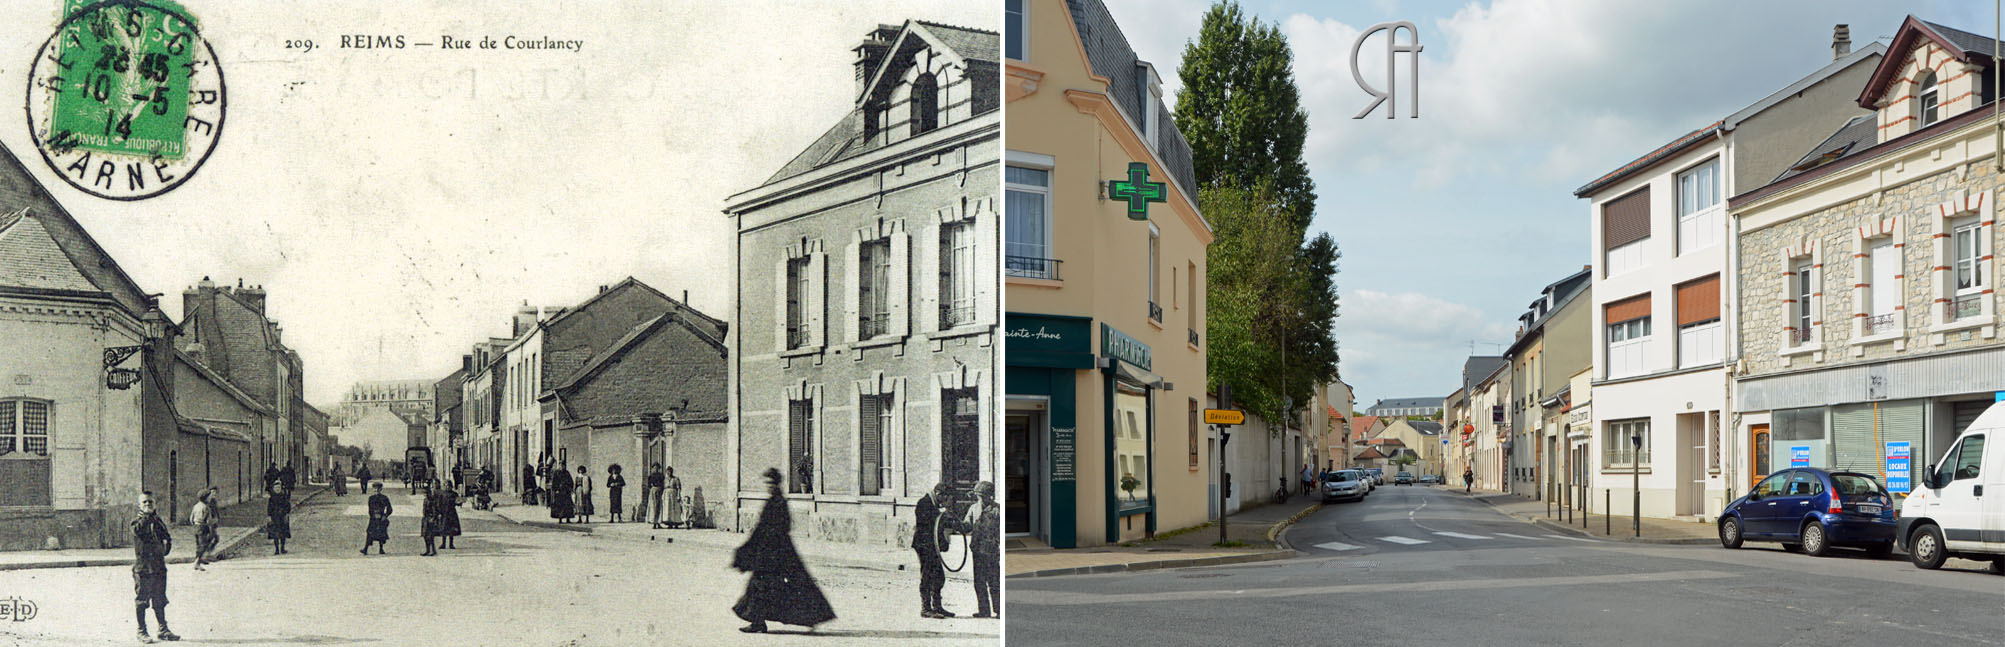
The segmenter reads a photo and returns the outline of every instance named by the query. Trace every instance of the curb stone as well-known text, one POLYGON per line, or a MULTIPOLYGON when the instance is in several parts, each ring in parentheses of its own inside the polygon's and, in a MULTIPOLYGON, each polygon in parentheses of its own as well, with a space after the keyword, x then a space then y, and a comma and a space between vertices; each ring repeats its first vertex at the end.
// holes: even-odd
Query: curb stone
POLYGON ((1717 539, 1709 537, 1644 538, 1624 536, 1601 536, 1570 526, 1535 517, 1523 517, 1504 510, 1487 498, 1478 499, 1472 494, 1464 493, 1466 498, 1476 499, 1508 516, 1526 521, 1547 530, 1561 531, 1577 536, 1604 541, 1668 545, 1702 545, 1714 543, 1717 539))
MULTIPOLYGON (((131 565, 135 560, 132 556, 104 558, 89 558, 31 563, 9 564, 0 564, 0 571, 82 567, 116 566, 131 565)), ((226 539, 219 539, 218 547, 212 554, 219 556, 225 556, 252 537, 262 533, 266 524, 262 523, 253 527, 240 527, 236 534, 226 539)), ((190 554, 169 557, 165 559, 165 564, 193 564, 195 558, 191 550, 190 554)), ((297 504, 301 505, 312 500, 328 489, 322 488, 302 498, 297 504)))
POLYGON ((1319 502, 1308 507, 1280 523, 1270 528, 1266 538, 1280 549, 1293 551, 1292 547, 1283 537, 1285 531, 1301 520, 1317 512, 1324 506, 1319 502))

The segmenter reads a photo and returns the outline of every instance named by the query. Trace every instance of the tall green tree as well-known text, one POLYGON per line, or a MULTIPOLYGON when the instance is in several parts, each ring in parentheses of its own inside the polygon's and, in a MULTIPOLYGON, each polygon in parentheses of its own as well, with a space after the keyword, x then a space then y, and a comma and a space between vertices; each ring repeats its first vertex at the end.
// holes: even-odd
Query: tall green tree
POLYGON ((1278 26, 1259 22, 1229 0, 1216 3, 1205 17, 1197 39, 1187 44, 1178 74, 1184 85, 1177 98, 1176 122, 1190 143, 1199 190, 1199 207, 1215 228, 1215 239, 1208 251, 1208 386, 1232 385, 1236 404, 1269 420, 1280 420, 1312 400, 1316 389, 1336 377, 1338 349, 1332 328, 1339 309, 1335 278, 1341 253, 1330 235, 1306 236, 1315 208, 1316 195, 1302 153, 1309 128, 1292 72, 1292 52, 1278 26))
POLYGON ((1273 191, 1298 226, 1306 228, 1314 211, 1316 194, 1302 154, 1308 131, 1307 113, 1300 105, 1300 92, 1292 73, 1292 52, 1278 25, 1262 23, 1242 12, 1236 1, 1217 2, 1204 17, 1197 40, 1187 42, 1178 74, 1182 85, 1176 100, 1175 120, 1191 145, 1195 172, 1199 183, 1249 187, 1262 180, 1271 180, 1273 191))

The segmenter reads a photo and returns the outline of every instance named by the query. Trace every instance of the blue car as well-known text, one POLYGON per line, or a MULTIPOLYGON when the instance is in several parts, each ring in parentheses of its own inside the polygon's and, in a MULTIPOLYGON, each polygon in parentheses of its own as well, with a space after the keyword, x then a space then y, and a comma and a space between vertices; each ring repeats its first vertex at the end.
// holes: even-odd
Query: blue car
POLYGON ((1749 494, 1727 505, 1718 523, 1720 542, 1727 548, 1739 548, 1744 541, 1780 541, 1787 550, 1800 550, 1815 557, 1826 554, 1832 546, 1864 548, 1873 557, 1885 557, 1894 547, 1896 523, 1892 498, 1873 476, 1851 472, 1830 472, 1813 468, 1794 468, 1771 475, 1755 487, 1749 494))

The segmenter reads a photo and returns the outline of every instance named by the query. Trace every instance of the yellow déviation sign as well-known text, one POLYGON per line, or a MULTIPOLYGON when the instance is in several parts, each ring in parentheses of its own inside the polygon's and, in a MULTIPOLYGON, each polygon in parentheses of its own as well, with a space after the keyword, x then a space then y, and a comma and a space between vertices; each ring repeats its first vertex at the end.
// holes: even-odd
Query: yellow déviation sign
POLYGON ((1244 424, 1245 415, 1242 411, 1214 409, 1204 409, 1204 423, 1209 424, 1236 425, 1244 424))

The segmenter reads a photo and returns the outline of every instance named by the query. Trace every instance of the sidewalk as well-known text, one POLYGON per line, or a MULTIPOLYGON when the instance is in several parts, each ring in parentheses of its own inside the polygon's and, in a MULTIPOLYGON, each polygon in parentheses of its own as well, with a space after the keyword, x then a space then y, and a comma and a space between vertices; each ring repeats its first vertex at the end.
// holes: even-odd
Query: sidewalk
POLYGON ((1276 538, 1283 528, 1322 509, 1315 497, 1296 497, 1284 504, 1271 504, 1242 510, 1228 517, 1227 533, 1229 541, 1245 543, 1241 546, 1217 547, 1218 529, 1212 521, 1188 528, 1158 533, 1157 538, 1123 544, 1071 549, 1052 549, 1039 544, 1023 547, 1005 547, 1005 577, 1040 577, 1248 563, 1289 558, 1297 553, 1276 538))
MULTIPOLYGON (((727 551, 734 550, 746 540, 746 534, 716 529, 674 529, 654 530, 649 523, 625 522, 616 524, 600 522, 573 524, 559 524, 549 519, 547 507, 497 501, 493 512, 504 520, 521 525, 574 532, 597 537, 621 540, 688 544, 703 548, 727 551)), ((910 548, 872 544, 844 543, 807 538, 796 533, 792 540, 804 561, 815 566, 827 565, 886 571, 917 571, 917 557, 910 548)), ((973 569, 965 566, 958 572, 948 571, 948 580, 971 582, 973 569)))
MULTIPOLYGON (((131 565, 135 560, 133 548, 128 546, 116 548, 59 550, 55 551, 16 551, 0 552, 0 570, 131 565)), ((216 555, 223 555, 254 538, 261 538, 266 520, 266 499, 257 498, 223 509, 218 529, 219 540, 216 555)), ((171 564, 193 563, 196 543, 193 526, 181 524, 169 525, 173 548, 165 562, 171 564)), ((303 487, 295 496, 295 510, 326 490, 324 486, 303 487)))
MULTIPOLYGON (((1616 515, 1612 518, 1601 514, 1586 514, 1576 510, 1568 512, 1555 505, 1514 494, 1491 491, 1477 491, 1464 495, 1489 505, 1508 515, 1529 521, 1546 529, 1605 540, 1657 544, 1708 544, 1718 541, 1715 527, 1709 523, 1671 519, 1644 517, 1640 518, 1640 537, 1634 519, 1627 515, 1616 515)), ((1445 486, 1441 488, 1462 495, 1461 490, 1445 486)))

